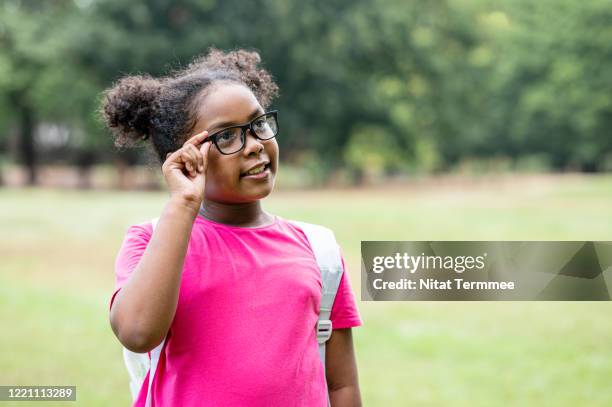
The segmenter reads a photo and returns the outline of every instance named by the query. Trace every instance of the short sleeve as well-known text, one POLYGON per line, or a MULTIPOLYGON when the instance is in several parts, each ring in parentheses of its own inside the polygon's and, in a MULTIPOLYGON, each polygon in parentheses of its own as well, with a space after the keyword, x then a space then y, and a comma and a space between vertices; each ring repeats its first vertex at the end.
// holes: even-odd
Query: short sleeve
POLYGON ((121 288, 127 281, 138 264, 141 258, 144 253, 152 235, 152 224, 149 222, 130 226, 127 231, 115 261, 115 288, 110 300, 109 310, 111 306, 116 295, 121 288))
POLYGON ((362 321, 357 307, 355 297, 351 287, 350 280, 345 264, 344 257, 340 248, 343 271, 339 287, 332 308, 330 318, 332 322, 333 329, 338 329, 356 327, 362 325, 362 321))

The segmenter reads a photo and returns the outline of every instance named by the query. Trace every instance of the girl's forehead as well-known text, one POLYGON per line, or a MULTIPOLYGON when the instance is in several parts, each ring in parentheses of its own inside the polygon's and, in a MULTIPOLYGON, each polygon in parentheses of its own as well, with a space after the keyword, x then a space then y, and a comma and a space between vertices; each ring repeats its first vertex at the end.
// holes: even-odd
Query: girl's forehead
POLYGON ((201 131, 206 130, 210 131, 235 124, 241 124, 247 122, 248 120, 255 111, 263 111, 261 106, 250 89, 243 85, 228 82, 211 85, 214 86, 207 92, 199 106, 196 131, 201 131))

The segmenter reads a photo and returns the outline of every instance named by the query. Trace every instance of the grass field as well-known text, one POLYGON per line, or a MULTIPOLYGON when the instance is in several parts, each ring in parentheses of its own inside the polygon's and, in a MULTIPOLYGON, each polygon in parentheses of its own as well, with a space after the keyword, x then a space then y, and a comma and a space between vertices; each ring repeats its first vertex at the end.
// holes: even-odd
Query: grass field
MULTIPOLYGON (((560 302, 437 303, 433 302, 378 303, 357 301, 365 324, 354 332, 364 406, 612 406, 612 335, 611 304, 607 302, 564 303, 560 302)), ((0 346, 0 384, 77 385, 77 406, 127 406, 130 401, 127 380, 121 357, 121 349, 108 324, 108 301, 114 284, 113 261, 128 225, 157 216, 167 197, 165 193, 0 189, 0 346)), ((345 254, 354 291, 360 299, 359 254, 360 240, 612 240, 612 177, 571 177, 482 178, 475 180, 446 180, 415 182, 401 186, 350 190, 276 191, 264 202, 267 210, 287 218, 323 224, 334 230, 345 254)))

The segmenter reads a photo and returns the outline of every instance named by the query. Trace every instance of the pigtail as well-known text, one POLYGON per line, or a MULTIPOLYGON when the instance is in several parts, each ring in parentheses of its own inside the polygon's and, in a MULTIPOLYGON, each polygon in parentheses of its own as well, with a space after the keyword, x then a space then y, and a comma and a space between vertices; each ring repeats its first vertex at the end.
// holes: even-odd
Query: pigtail
POLYGON ((143 76, 128 76, 121 79, 111 88, 105 91, 103 95, 103 102, 101 108, 101 115, 106 124, 115 136, 115 145, 119 147, 131 146, 150 137, 152 129, 152 121, 159 109, 159 97, 162 86, 162 82, 147 75, 143 76))

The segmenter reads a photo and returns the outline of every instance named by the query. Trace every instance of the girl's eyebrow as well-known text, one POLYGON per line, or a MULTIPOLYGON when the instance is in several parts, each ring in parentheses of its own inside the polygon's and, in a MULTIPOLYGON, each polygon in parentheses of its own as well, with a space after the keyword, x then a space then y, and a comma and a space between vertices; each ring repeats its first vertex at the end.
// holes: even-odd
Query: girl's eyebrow
MULTIPOLYGON (((225 128, 225 127, 234 125, 238 123, 236 123, 232 121, 228 121, 226 122, 222 122, 210 127, 211 130, 208 132, 212 132, 213 129, 221 128, 225 128)), ((252 112, 248 118, 248 122, 249 121, 262 114, 263 114, 260 110, 258 107, 253 113, 252 112)))

